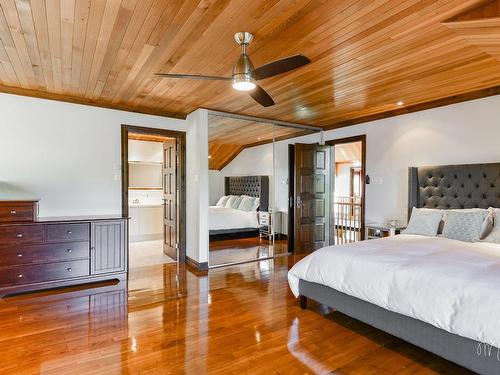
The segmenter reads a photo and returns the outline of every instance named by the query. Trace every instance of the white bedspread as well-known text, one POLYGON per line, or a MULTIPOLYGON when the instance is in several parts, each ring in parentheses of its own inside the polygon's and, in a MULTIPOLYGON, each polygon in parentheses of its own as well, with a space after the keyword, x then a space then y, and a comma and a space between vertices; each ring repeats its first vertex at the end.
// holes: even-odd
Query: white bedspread
POLYGON ((500 348, 500 245, 488 243, 469 243, 442 238, 411 235, 401 235, 382 239, 365 241, 346 245, 325 247, 300 260, 288 273, 289 286, 297 298, 299 291, 299 279, 322 284, 392 311, 421 320, 452 333, 495 346, 500 348))
POLYGON ((257 228, 259 227, 257 211, 252 211, 248 212, 230 208, 211 206, 209 208, 209 230, 237 229, 242 228, 257 228))

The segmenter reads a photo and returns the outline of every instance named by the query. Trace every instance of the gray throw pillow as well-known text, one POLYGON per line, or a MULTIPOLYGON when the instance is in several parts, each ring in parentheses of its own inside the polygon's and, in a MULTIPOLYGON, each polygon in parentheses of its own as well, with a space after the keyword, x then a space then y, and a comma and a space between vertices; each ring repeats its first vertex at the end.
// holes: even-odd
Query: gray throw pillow
POLYGON ((436 236, 438 231, 439 225, 443 216, 443 212, 439 210, 433 210, 413 208, 409 223, 406 229, 401 233, 407 234, 411 234, 427 236, 436 236))
POLYGON ((443 232, 443 237, 467 242, 476 242, 480 240, 482 227, 488 213, 484 211, 472 212, 463 212, 449 211, 447 214, 443 232))

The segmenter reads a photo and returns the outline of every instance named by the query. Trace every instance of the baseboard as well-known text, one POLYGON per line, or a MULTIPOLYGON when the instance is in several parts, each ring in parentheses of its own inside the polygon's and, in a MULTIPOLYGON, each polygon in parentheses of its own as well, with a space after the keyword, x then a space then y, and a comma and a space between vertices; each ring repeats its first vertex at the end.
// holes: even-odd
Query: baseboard
POLYGON ((195 269, 198 271, 204 271, 208 270, 208 262, 204 262, 200 263, 193 259, 188 256, 186 256, 186 265, 195 269))

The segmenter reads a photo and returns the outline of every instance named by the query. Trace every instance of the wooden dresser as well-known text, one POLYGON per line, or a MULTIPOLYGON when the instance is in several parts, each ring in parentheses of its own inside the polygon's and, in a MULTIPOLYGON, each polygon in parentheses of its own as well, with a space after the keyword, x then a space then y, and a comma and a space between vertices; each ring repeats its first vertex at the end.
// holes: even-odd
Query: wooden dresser
POLYGON ((9 294, 115 279, 124 280, 127 275, 127 251, 128 247, 127 234, 127 219, 115 216, 48 218, 37 218, 32 216, 31 220, 3 220, 8 211, 22 212, 22 207, 13 202, 5 204, 0 203, 0 297, 9 294))

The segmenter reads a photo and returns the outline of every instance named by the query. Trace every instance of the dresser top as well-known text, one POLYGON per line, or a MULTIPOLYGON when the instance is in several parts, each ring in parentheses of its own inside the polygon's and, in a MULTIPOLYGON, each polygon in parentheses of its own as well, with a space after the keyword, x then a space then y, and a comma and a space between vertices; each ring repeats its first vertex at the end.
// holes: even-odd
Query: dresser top
POLYGON ((121 215, 90 215, 88 216, 75 216, 53 217, 38 217, 35 221, 13 222, 8 222, 0 223, 0 226, 21 225, 28 225, 50 223, 75 223, 90 222, 103 221, 126 220, 130 219, 121 215))

